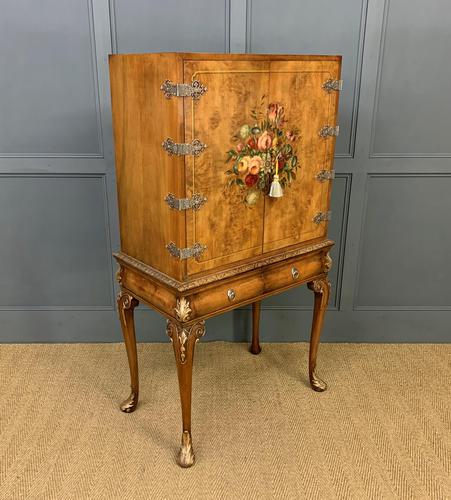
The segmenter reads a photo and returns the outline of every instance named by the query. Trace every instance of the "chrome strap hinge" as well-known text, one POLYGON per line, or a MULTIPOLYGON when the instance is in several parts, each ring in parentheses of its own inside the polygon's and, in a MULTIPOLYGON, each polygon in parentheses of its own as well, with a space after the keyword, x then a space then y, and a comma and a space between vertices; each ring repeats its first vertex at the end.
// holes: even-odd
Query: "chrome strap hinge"
POLYGON ((335 170, 322 170, 316 175, 316 179, 322 182, 326 180, 331 180, 335 179, 335 170))
POLYGON ((323 138, 326 138, 330 136, 338 136, 339 134, 339 126, 332 126, 326 125, 319 131, 319 135, 323 138))
POLYGON ((319 224, 324 221, 330 221, 331 219, 331 211, 327 211, 329 212, 320 212, 315 215, 312 220, 315 224, 319 224))
POLYGON ((198 156, 208 146, 197 139, 193 140, 192 143, 175 143, 172 139, 168 138, 163 141, 162 146, 166 152, 170 155, 182 156, 183 155, 189 155, 198 156))
POLYGON ((341 91, 343 88, 343 80, 339 80, 327 79, 321 87, 329 93, 333 91, 341 91))
POLYGON ((192 247, 184 248, 180 248, 176 246, 174 242, 170 242, 170 243, 166 245, 167 250, 169 251, 170 255, 181 260, 182 260, 194 257, 197 258, 203 253, 206 248, 206 246, 199 243, 195 243, 192 247))
POLYGON ((191 209, 194 210, 198 210, 207 200, 207 198, 201 195, 196 193, 190 198, 177 198, 170 192, 165 198, 166 203, 168 204, 171 209, 182 211, 191 209))
POLYGON ((169 80, 165 80, 160 88, 163 92, 166 98, 170 99, 172 96, 181 97, 191 97, 196 100, 207 91, 207 87, 203 86, 198 80, 194 80, 191 84, 181 83, 174 83, 169 80))

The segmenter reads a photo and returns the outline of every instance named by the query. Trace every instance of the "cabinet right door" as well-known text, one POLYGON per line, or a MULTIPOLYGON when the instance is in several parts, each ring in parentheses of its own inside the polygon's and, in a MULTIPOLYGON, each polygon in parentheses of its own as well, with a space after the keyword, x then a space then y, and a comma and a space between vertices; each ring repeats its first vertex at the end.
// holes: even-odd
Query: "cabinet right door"
MULTIPOLYGON (((322 88, 326 80, 338 80, 340 76, 340 61, 313 59, 293 61, 271 61, 270 65, 269 100, 283 110, 284 128, 285 133, 291 134, 293 151, 297 159, 297 168, 292 170, 290 184, 284 188, 284 192, 282 198, 273 198, 265 197, 263 252, 268 252, 292 245, 323 237, 327 234, 327 220, 318 222, 317 215, 327 213, 329 209, 331 181, 318 179, 318 175, 322 170, 330 171, 333 167, 335 136, 322 137, 319 132, 326 126, 335 127, 337 117, 338 91, 322 88)), ((280 162, 280 168, 291 168, 291 164, 285 166, 283 157, 280 162)))

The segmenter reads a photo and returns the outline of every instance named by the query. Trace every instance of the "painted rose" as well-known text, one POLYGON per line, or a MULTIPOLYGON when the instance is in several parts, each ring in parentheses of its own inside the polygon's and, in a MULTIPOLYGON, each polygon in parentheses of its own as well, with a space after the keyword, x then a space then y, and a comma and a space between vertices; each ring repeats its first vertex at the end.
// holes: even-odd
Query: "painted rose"
POLYGON ((245 156, 240 159, 237 164, 237 168, 239 173, 242 174, 248 171, 249 165, 251 158, 250 156, 245 156))
POLYGON ((280 127, 281 126, 285 123, 285 111, 283 107, 284 106, 279 106, 277 118, 277 123, 280 127))
POLYGON ((224 172, 228 177, 226 187, 236 186, 241 191, 244 203, 249 206, 258 204, 259 196, 274 196, 278 194, 273 188, 274 178, 277 172, 281 188, 286 189, 296 177, 296 172, 299 167, 296 144, 300 137, 300 131, 293 125, 289 125, 285 115, 285 110, 281 103, 273 102, 268 105, 265 96, 261 96, 260 104, 251 110, 249 122, 245 117, 241 123, 248 123, 238 127, 232 139, 233 144, 226 154, 225 163, 229 163, 229 168, 224 172))
POLYGON ((279 156, 277 162, 278 160, 278 169, 279 171, 283 169, 286 163, 286 159, 282 156, 279 156))
POLYGON ((244 139, 246 139, 250 134, 250 129, 249 125, 243 125, 240 129, 240 136, 244 139))
POLYGON ((263 162, 261 157, 259 156, 253 156, 250 161, 249 164, 249 173, 253 175, 257 175, 259 172, 262 166, 263 162))
POLYGON ((277 106, 275 103, 271 103, 268 107, 268 119, 273 122, 275 121, 277 114, 277 106))
POLYGON ((252 136, 248 141, 247 143, 248 145, 251 149, 256 149, 257 147, 257 143, 256 141, 252 136))
POLYGON ((268 120, 278 125, 283 123, 284 119, 284 107, 277 103, 271 103, 268 107, 268 120))
POLYGON ((265 151, 271 147, 272 143, 272 136, 266 131, 259 137, 258 142, 258 149, 261 151, 265 151))
POLYGON ((286 132, 286 137, 289 141, 293 142, 296 138, 296 136, 293 131, 289 130, 287 131, 286 132))
POLYGON ((251 187, 255 185, 258 179, 258 177, 257 175, 247 174, 245 178, 245 182, 246 186, 251 187))

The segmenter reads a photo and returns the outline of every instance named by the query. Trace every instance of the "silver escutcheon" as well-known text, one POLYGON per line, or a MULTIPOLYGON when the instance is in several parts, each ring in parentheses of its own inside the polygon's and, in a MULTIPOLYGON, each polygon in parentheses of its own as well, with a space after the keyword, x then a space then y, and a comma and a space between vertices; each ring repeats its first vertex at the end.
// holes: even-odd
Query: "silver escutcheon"
POLYGON ((320 212, 315 215, 312 220, 313 220, 314 223, 319 224, 324 221, 330 221, 331 219, 331 212, 329 211, 327 212, 320 212))
POLYGON ((322 182, 326 180, 331 180, 335 179, 335 170, 322 170, 316 175, 316 179, 322 182))
POLYGON ((292 267, 291 272, 292 278, 295 280, 297 280, 300 276, 299 270, 296 267, 292 267))
POLYGON ((166 245, 167 250, 169 251, 170 255, 181 260, 183 260, 194 257, 197 258, 203 253, 206 248, 206 246, 199 243, 195 243, 192 247, 182 248, 177 247, 174 242, 170 242, 170 243, 166 245))
POLYGON ((192 97, 193 100, 196 100, 207 91, 207 87, 203 86, 198 80, 194 80, 191 84, 181 83, 174 83, 169 80, 165 80, 160 88, 163 92, 166 98, 170 99, 172 96, 179 97, 192 97))
POLYGON ((327 79, 321 87, 329 93, 330 93, 334 91, 341 91, 343 88, 343 80, 339 80, 327 79))
POLYGON ((339 125, 335 126, 325 125, 319 132, 320 137, 325 138, 332 136, 338 136, 339 134, 339 125))
POLYGON ((207 201, 207 198, 201 195, 196 193, 190 198, 177 198, 170 192, 165 198, 166 203, 168 204, 170 208, 176 210, 180 211, 192 209, 193 210, 199 210, 203 204, 207 201))
POLYGON ((233 301, 235 299, 236 295, 235 291, 233 289, 229 289, 227 292, 227 296, 229 300, 229 301, 233 301))
POLYGON ((203 143, 199 140, 195 139, 190 143, 178 143, 174 142, 171 138, 168 138, 163 141, 162 146, 165 151, 170 155, 181 156, 186 155, 190 155, 197 156, 204 151, 207 145, 203 143))

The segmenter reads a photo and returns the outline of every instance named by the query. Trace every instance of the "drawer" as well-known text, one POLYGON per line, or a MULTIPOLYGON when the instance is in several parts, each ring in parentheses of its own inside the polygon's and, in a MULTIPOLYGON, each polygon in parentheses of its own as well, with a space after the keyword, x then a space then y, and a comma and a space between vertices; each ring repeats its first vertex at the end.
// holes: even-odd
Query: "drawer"
POLYGON ((220 285, 210 287, 190 296, 191 307, 195 316, 201 317, 239 306, 240 304, 261 298, 261 296, 269 295, 305 282, 323 273, 323 261, 321 252, 310 256, 292 260, 264 269, 253 275, 243 275, 220 285))
POLYGON ((243 276, 239 278, 231 280, 224 284, 216 286, 213 286, 198 293, 194 293, 190 298, 192 311, 195 315, 200 317, 206 315, 233 307, 257 297, 263 293, 264 285, 261 274, 259 273, 252 276, 243 276))
POLYGON ((304 283, 310 279, 322 273, 323 269, 322 254, 317 254, 305 258, 294 260, 288 263, 284 263, 278 266, 264 270, 262 275, 263 283, 263 294, 294 286, 299 283, 304 283))

